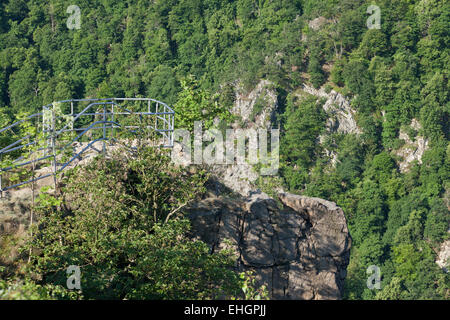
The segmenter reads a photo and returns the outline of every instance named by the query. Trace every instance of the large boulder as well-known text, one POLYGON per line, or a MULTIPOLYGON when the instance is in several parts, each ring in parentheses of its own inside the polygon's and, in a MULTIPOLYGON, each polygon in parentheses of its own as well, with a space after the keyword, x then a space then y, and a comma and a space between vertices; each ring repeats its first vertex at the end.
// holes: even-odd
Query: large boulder
POLYGON ((236 255, 236 269, 240 271, 252 270, 256 273, 257 285, 267 285, 271 299, 341 299, 342 289, 348 263, 351 240, 343 211, 333 203, 320 199, 283 193, 279 195, 278 202, 262 193, 258 193, 246 198, 236 198, 214 197, 203 200, 190 207, 188 211, 193 227, 193 234, 209 244, 212 252, 231 247, 236 255))

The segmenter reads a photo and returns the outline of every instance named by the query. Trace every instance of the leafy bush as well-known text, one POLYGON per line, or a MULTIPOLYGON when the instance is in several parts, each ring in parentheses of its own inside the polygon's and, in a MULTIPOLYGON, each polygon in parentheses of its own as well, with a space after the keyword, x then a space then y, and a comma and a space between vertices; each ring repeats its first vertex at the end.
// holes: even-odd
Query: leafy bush
POLYGON ((68 173, 63 181, 64 186, 60 205, 57 201, 41 200, 38 212, 41 217, 35 235, 23 249, 32 249, 30 273, 42 275, 41 285, 65 286, 67 279, 66 270, 71 264, 81 267, 81 281, 82 297, 89 299, 199 299, 229 297, 239 294, 241 286, 238 275, 231 269, 234 260, 229 251, 210 254, 208 245, 198 240, 192 240, 189 236, 189 221, 183 218, 182 209, 185 205, 201 194, 206 177, 203 173, 191 174, 173 165, 165 152, 152 148, 145 148, 130 157, 122 149, 108 160, 100 157, 85 166, 68 173))

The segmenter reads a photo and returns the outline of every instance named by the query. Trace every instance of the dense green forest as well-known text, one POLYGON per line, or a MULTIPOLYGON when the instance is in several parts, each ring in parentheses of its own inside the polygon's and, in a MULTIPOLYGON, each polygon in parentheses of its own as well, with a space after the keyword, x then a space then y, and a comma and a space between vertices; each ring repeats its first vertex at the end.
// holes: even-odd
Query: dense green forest
MULTIPOLYGON (((273 82, 278 96, 277 124, 282 129, 280 178, 275 181, 291 192, 335 201, 345 211, 353 241, 345 288, 345 299, 450 299, 450 276, 435 264, 436 254, 442 242, 449 238, 450 148, 449 144, 450 1, 442 0, 328 0, 324 1, 304 0, 77 0, 75 4, 81 8, 81 29, 68 29, 66 22, 70 15, 66 10, 74 1, 7 0, 0 3, 0 126, 7 124, 23 113, 37 112, 43 105, 63 99, 93 97, 151 97, 181 108, 187 96, 194 94, 198 101, 224 112, 234 104, 236 80, 249 91, 263 78, 273 82), (317 98, 300 99, 294 94, 303 84, 333 89, 349 98, 362 134, 334 134, 326 146, 315 143, 325 127, 326 117, 317 98), (398 134, 405 129, 412 140, 419 135, 430 141, 421 163, 415 161, 407 172, 400 172, 395 151, 403 145, 398 134), (371 265, 379 266, 382 274, 381 290, 368 290, 366 269, 371 265), (366 22, 370 15, 366 10, 371 3, 380 7, 381 29, 368 29, 366 22), (324 155, 324 147, 338 154, 336 166, 330 166, 330 159, 324 155), (310 21, 322 16, 326 22, 321 28, 311 28, 310 21), (422 127, 416 131, 409 126, 414 118, 422 127)), ((210 297, 208 289, 202 295, 197 291, 205 279, 198 279, 181 293, 172 288, 137 288, 134 293, 110 292, 113 297, 146 297, 145 292, 165 291, 155 298, 210 297)), ((184 252, 196 251, 203 266, 209 281, 217 281, 217 263, 228 264, 226 255, 205 259, 206 248, 181 241, 179 245, 184 252)), ((225 288, 231 295, 240 283, 228 273, 230 288, 225 288)), ((167 232, 184 233, 186 225, 173 223, 167 232)), ((49 257, 37 264, 41 272, 55 262, 49 257)), ((145 236, 163 238, 168 235, 161 231, 145 236)), ((140 276, 141 269, 130 270, 140 276)), ((99 255, 110 253, 106 247, 99 255)), ((57 218, 52 227, 59 228, 57 218)))

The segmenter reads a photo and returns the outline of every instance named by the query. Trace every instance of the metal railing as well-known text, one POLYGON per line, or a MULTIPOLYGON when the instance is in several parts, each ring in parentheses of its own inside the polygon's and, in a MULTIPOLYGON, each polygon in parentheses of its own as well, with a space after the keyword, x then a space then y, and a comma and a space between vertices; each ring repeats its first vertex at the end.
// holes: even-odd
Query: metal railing
POLYGON ((143 128, 148 129, 159 136, 159 144, 154 145, 166 148, 173 147, 173 138, 175 111, 163 102, 148 98, 112 98, 108 99, 75 99, 60 101, 44 106, 42 112, 30 115, 0 130, 0 135, 9 133, 8 146, 0 145, 0 197, 8 190, 49 177, 54 176, 66 168, 96 143, 101 141, 103 146, 102 152, 106 153, 106 141, 119 141, 122 132, 136 134, 143 128), (3 175, 13 170, 31 165, 41 164, 50 159, 52 160, 52 173, 32 178, 26 178, 22 181, 16 181, 11 185, 3 186, 3 175), (29 127, 34 134, 20 135, 25 125, 29 127), (74 147, 78 142, 82 151, 73 152, 74 147), (7 155, 10 159, 7 166, 3 161, 7 155), (70 155, 65 159, 61 156, 65 151, 70 155))

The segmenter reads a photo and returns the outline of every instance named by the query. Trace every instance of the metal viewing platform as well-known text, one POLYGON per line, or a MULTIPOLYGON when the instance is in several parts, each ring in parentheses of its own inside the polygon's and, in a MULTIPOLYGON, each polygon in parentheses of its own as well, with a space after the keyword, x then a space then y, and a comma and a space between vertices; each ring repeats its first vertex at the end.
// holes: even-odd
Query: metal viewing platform
MULTIPOLYGON (((151 145, 166 148, 173 147, 173 138, 175 111, 163 102, 148 98, 110 98, 108 99, 74 99, 55 102, 43 107, 41 112, 30 115, 4 128, 0 129, 0 133, 3 137, 0 146, 0 196, 5 191, 46 178, 53 176, 65 169, 89 149, 95 148, 94 144, 102 144, 102 152, 106 153, 106 143, 113 143, 138 137, 143 130, 153 133, 156 142, 151 145), (4 175, 31 166, 42 166, 51 164, 52 172, 40 176, 30 177, 28 173, 10 180, 9 186, 4 186, 4 175)), ((128 146, 133 149, 137 147, 128 146)))

